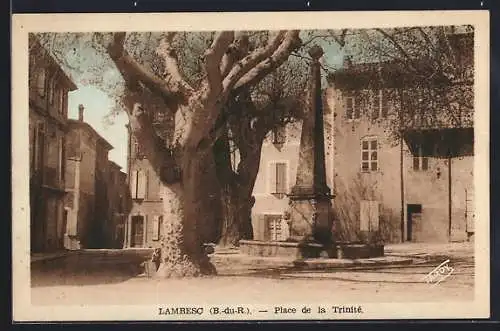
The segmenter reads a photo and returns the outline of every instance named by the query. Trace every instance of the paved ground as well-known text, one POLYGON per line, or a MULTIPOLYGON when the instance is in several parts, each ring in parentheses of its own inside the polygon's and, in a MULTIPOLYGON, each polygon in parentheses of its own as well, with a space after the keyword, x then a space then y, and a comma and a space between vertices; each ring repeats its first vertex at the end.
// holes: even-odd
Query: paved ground
POLYGON ((422 245, 418 244, 390 245, 385 248, 388 256, 411 257, 415 262, 410 265, 389 266, 379 267, 361 266, 345 269, 309 271, 296 269, 291 262, 277 259, 271 263, 256 263, 250 259, 246 261, 240 258, 238 262, 219 255, 212 258, 219 272, 218 276, 193 279, 175 279, 159 280, 138 276, 139 271, 126 263, 110 263, 104 259, 94 263, 93 267, 80 267, 85 263, 85 257, 68 256, 61 259, 54 260, 44 266, 34 268, 32 272, 32 303, 38 305, 125 304, 206 303, 260 303, 271 297, 273 301, 294 302, 299 298, 303 302, 325 302, 333 299, 346 301, 381 302, 472 300, 474 293, 474 266, 472 244, 466 243, 440 245, 422 245), (437 285, 428 284, 423 278, 446 258, 450 260, 449 265, 454 268, 453 273, 444 281, 437 285))

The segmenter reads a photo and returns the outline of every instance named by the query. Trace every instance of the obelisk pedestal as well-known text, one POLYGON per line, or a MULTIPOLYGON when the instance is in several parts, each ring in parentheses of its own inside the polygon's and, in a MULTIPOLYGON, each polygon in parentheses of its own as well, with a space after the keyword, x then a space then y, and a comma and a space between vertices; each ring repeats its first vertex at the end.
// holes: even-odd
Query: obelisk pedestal
POLYGON ((324 122, 320 68, 319 60, 324 53, 320 46, 314 46, 308 51, 312 59, 306 105, 303 116, 298 165, 295 185, 288 196, 290 200, 289 207, 284 216, 288 223, 290 235, 287 241, 240 240, 240 251, 244 254, 264 257, 271 256, 296 256, 299 262, 298 266, 305 267, 301 263, 308 260, 308 258, 315 258, 327 253, 330 258, 345 258, 356 259, 383 256, 383 245, 370 245, 355 243, 347 243, 335 242, 332 237, 334 220, 332 202, 333 196, 326 182, 324 122))

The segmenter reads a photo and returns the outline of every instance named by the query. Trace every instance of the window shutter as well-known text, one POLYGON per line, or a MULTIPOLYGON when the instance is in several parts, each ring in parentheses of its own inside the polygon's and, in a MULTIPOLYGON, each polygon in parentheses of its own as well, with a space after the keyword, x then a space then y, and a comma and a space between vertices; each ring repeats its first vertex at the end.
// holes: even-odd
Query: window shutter
POLYGON ((375 90, 374 93, 372 101, 372 117, 373 119, 377 119, 379 117, 380 109, 381 105, 380 92, 379 90, 375 90))
POLYGON ((130 187, 133 200, 137 198, 137 183, 138 171, 132 171, 130 181, 130 187))
POLYGON ((266 240, 266 232, 265 215, 263 214, 258 214, 256 218, 256 232, 255 230, 256 238, 254 239, 259 240, 266 240))
POLYGON ((143 222, 143 234, 142 232, 143 237, 142 238, 142 242, 141 247, 147 247, 146 242, 147 244, 148 238, 148 228, 149 222, 148 217, 149 219, 148 215, 144 215, 143 222))
POLYGON ((276 171, 276 164, 275 162, 271 162, 268 167, 268 177, 269 193, 277 193, 276 190, 277 190, 276 171))
POLYGON ((354 119, 359 119, 360 117, 360 107, 362 106, 360 100, 355 97, 352 98, 353 107, 354 119))
POLYGON ((49 91, 49 101, 51 105, 54 104, 55 88, 55 78, 51 78, 50 81, 49 85, 48 83, 49 91))
POLYGON ((428 170, 428 158, 426 157, 422 157, 422 170, 428 170))
POLYGON ((59 114, 63 115, 64 113, 64 100, 65 92, 64 88, 61 88, 59 91, 59 99, 58 110, 59 114))
POLYGON ((353 109, 354 105, 353 102, 355 100, 351 97, 347 97, 346 100, 346 118, 348 119, 352 119, 353 117, 353 109))
POLYGON ((43 68, 41 68, 37 76, 37 89, 40 96, 45 96, 45 86, 46 76, 45 69, 43 68))
POLYGON ((285 163, 276 163, 276 193, 286 193, 287 181, 287 164, 285 163))
POLYGON ((413 157, 413 169, 416 171, 420 170, 419 169, 419 157, 413 157))
POLYGON ((360 203, 360 231, 369 231, 370 206, 370 202, 365 200, 361 200, 360 203))
POLYGON ((144 199, 149 199, 150 195, 149 194, 149 185, 150 187, 149 178, 149 171, 145 171, 144 173, 145 175, 144 182, 145 180, 144 187, 145 185, 144 194, 144 199))
POLYGON ((382 90, 380 95, 381 97, 381 116, 383 117, 387 117, 389 109, 389 106, 386 93, 382 90))
POLYGON ((373 201, 361 200, 360 203, 360 231, 378 231, 379 227, 379 201, 373 201))
POLYGON ((144 171, 140 170, 139 172, 138 170, 137 182, 138 180, 137 189, 137 199, 145 199, 146 191, 146 183, 147 179, 146 174, 144 171))
POLYGON ((152 228, 153 232, 152 239, 156 241, 160 239, 160 216, 156 215, 153 218, 152 224, 152 228))
POLYGON ((379 229, 379 202, 377 201, 370 201, 369 215, 370 227, 369 226, 370 231, 378 231, 379 229))

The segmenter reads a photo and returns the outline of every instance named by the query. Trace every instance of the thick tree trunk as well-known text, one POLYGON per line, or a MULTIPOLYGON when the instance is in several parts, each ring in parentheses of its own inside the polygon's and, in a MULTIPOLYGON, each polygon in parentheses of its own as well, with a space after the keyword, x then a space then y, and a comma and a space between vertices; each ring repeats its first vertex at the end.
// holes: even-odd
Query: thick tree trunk
POLYGON ((240 228, 238 210, 238 197, 234 188, 233 183, 225 183, 225 184, 221 191, 222 213, 221 230, 221 234, 220 239, 218 243, 219 246, 224 247, 237 246, 240 238, 240 228))
POLYGON ((253 239, 253 230, 251 216, 251 210, 254 204, 254 199, 252 194, 259 167, 262 142, 251 144, 248 141, 245 146, 241 146, 240 155, 242 158, 238 165, 237 173, 234 172, 231 165, 229 144, 226 137, 222 137, 214 147, 214 153, 216 156, 217 175, 221 184, 221 200, 222 204, 221 225, 221 236, 219 242, 219 246, 237 246, 240 239, 253 239))
POLYGON ((164 212, 162 244, 162 253, 161 251, 162 262, 158 271, 157 276, 162 277, 191 277, 205 275, 215 274, 215 269, 204 251, 202 243, 198 235, 197 226, 197 222, 202 215, 196 215, 197 210, 195 205, 191 199, 186 199, 186 193, 183 187, 179 182, 175 184, 163 184, 162 189, 162 195, 164 212), (187 212, 190 208, 195 209, 187 212))
MULTIPOLYGON (((233 31, 222 31, 216 35, 212 44, 204 53, 204 66, 206 78, 197 91, 187 84, 180 75, 175 49, 171 47, 174 34, 168 34, 156 52, 165 59, 165 80, 151 73, 124 50, 126 32, 113 33, 113 40, 107 47, 108 53, 125 80, 127 89, 123 100, 129 112, 130 128, 145 151, 147 158, 156 169, 181 168, 180 176, 162 176, 164 213, 164 228, 162 242, 162 261, 157 274, 164 277, 184 276, 195 276, 214 273, 215 269, 210 263, 205 251, 201 234, 202 224, 206 223, 206 216, 207 186, 215 177, 211 171, 214 161, 211 145, 217 139, 220 130, 215 125, 221 110, 234 88, 242 90, 257 83, 266 75, 287 60, 290 53, 300 45, 299 31, 281 31, 264 46, 256 49, 235 64, 236 58, 230 55, 229 48, 235 40, 233 31), (142 107, 145 88, 163 98, 174 116, 175 127, 172 140, 167 142, 167 147, 154 131, 149 109, 142 107), (178 148, 181 155, 172 155, 171 148, 178 148)), ((238 219, 244 214, 247 229, 250 217, 248 203, 255 179, 249 182, 249 177, 243 172, 241 185, 236 186, 238 193, 241 187, 246 187, 245 195, 238 194, 236 206, 242 207, 241 202, 246 200, 244 207, 233 211, 238 219)), ((241 47, 240 52, 246 52, 246 47, 241 47)), ((232 200, 227 206, 233 206, 232 200)))

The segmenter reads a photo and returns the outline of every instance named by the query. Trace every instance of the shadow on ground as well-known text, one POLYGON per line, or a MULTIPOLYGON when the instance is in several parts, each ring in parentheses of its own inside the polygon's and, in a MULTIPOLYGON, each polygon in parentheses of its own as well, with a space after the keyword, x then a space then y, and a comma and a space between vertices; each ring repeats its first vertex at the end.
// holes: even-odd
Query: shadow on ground
MULTIPOLYGON (((219 261, 216 265, 218 272, 218 277, 248 277, 284 279, 304 279, 335 280, 359 283, 389 283, 420 284, 425 282, 424 277, 435 268, 446 260, 450 260, 449 264, 454 268, 453 274, 456 276, 462 276, 469 277, 474 275, 474 261, 473 257, 450 257, 446 255, 426 255, 413 258, 413 263, 409 264, 375 266, 371 265, 365 266, 361 265, 357 265, 317 269, 315 270, 303 268, 291 265, 271 267, 273 266, 257 266, 245 265, 238 263, 230 263, 227 261, 219 261)), ((401 257, 408 257, 408 255, 401 255, 401 257)))
POLYGON ((87 252, 75 252, 59 258, 43 261, 36 262, 31 264, 31 287, 57 286, 80 286, 119 283, 139 276, 143 271, 141 263, 145 258, 139 254, 122 254, 85 251, 87 252))
MULTIPOLYGON (((442 254, 399 254, 395 252, 390 256, 410 257, 414 260, 412 264, 384 266, 373 266, 355 265, 315 270, 306 269, 293 265, 292 261, 259 262, 254 260, 249 261, 232 259, 221 256, 212 259, 218 271, 217 277, 248 277, 282 279, 303 279, 336 280, 360 283, 422 283, 422 278, 440 264, 447 260, 454 269, 454 275, 473 276, 474 270, 474 261, 473 256, 450 256, 442 254)), ((64 257, 32 264, 31 277, 31 286, 35 287, 100 285, 124 282, 133 278, 144 277, 144 268, 140 263, 148 259, 142 252, 122 251, 110 252, 94 251, 86 251, 68 255, 64 257)))

